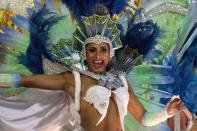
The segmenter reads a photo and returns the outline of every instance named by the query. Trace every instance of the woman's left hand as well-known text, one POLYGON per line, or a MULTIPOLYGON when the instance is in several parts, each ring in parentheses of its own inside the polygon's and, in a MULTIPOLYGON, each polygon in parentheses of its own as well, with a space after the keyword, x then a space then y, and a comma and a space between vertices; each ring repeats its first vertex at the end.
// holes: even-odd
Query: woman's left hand
POLYGON ((167 108, 167 114, 170 115, 174 115, 175 111, 175 110, 179 111, 183 110, 183 102, 180 100, 182 99, 176 98, 170 102, 167 108))

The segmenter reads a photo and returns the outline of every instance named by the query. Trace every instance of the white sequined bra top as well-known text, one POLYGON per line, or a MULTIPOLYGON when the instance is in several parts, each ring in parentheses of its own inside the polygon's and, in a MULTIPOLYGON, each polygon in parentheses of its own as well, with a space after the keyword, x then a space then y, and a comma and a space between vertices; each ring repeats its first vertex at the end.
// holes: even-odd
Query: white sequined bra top
MULTIPOLYGON (((124 86, 112 91, 102 86, 96 85, 89 88, 85 95, 84 100, 91 104, 95 105, 94 106, 101 115, 101 117, 97 123, 96 125, 97 125, 104 119, 107 114, 107 110, 109 105, 109 101, 112 94, 112 93, 115 94, 115 98, 118 108, 121 123, 121 127, 123 131, 125 131, 124 126, 124 118, 127 113, 127 108, 129 99, 128 86, 127 82, 124 76, 120 75, 119 77, 122 81, 124 86)), ((79 72, 73 72, 73 74, 75 78, 75 83, 76 87, 75 92, 75 104, 78 110, 80 109, 80 100, 81 84, 79 72)))

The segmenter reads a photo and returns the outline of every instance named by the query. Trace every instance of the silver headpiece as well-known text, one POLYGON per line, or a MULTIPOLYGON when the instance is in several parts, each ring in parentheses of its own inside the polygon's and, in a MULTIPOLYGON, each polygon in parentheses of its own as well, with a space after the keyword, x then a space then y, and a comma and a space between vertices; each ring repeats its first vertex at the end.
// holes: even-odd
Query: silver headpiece
POLYGON ((93 16, 89 16, 87 17, 83 16, 82 18, 82 22, 77 28, 77 29, 74 34, 75 42, 74 47, 75 49, 83 52, 84 59, 86 59, 85 49, 85 45, 86 45, 89 43, 93 43, 98 44, 105 43, 109 44, 110 50, 110 55, 111 57, 114 56, 114 50, 115 50, 121 47, 122 45, 119 35, 120 31, 118 29, 116 25, 116 23, 111 20, 109 15, 98 15, 94 14, 93 16))

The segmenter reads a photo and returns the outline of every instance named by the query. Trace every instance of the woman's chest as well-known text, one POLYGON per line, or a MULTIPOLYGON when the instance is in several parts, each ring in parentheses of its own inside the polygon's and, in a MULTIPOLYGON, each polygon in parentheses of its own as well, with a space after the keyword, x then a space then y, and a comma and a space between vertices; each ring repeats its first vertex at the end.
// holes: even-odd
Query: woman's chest
POLYGON ((81 106, 80 110, 81 122, 82 127, 88 131, 94 130, 95 131, 114 131, 114 130, 121 131, 120 119, 117 106, 115 101, 114 100, 113 95, 109 100, 109 106, 108 106, 106 115, 104 119, 97 125, 98 121, 100 120, 102 116, 97 110, 94 106, 94 105, 89 103, 84 100, 81 100, 81 106))

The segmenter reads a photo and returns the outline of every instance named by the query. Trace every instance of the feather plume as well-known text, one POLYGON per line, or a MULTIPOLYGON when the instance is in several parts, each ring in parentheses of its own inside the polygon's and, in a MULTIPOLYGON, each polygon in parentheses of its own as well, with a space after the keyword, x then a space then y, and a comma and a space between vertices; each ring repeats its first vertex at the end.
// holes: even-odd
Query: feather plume
POLYGON ((128 30, 126 35, 123 37, 122 38, 123 43, 134 49, 137 49, 139 53, 146 57, 147 54, 153 49, 157 42, 157 39, 155 39, 159 36, 160 30, 159 32, 159 27, 152 21, 145 21, 147 22, 143 22, 136 24, 128 30))
POLYGON ((111 15, 115 14, 119 14, 127 5, 128 7, 129 0, 62 0, 62 2, 66 4, 68 8, 72 11, 74 15, 77 19, 79 21, 81 20, 81 16, 87 16, 91 15, 92 12, 91 12, 95 7, 98 4, 103 4, 108 8, 109 12, 111 15))

